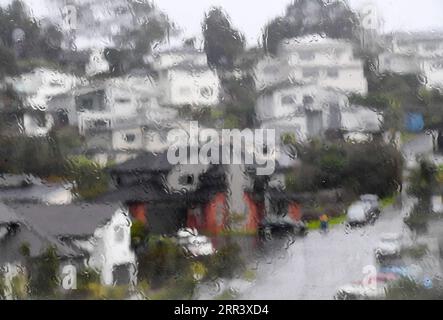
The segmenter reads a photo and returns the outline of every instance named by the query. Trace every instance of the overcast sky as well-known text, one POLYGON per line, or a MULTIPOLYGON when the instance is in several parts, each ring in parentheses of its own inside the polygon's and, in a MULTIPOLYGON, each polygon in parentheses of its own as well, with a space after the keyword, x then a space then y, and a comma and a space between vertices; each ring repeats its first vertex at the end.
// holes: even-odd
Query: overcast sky
MULTIPOLYGON (((262 29, 266 22, 275 17, 282 14, 291 0, 153 0, 155 4, 169 15, 185 32, 185 36, 193 36, 201 33, 201 22, 205 12, 212 6, 222 6, 230 16, 234 25, 244 33, 250 45, 256 44, 262 29)), ((405 31, 416 30, 443 30, 443 0, 348 0, 352 8, 357 10, 366 3, 371 2, 377 6, 384 21, 384 31, 401 30, 405 31)), ((24 2, 31 6, 38 16, 53 9, 46 6, 47 0, 25 0, 24 2)), ((0 0, 0 4, 7 4, 11 0, 0 0)))
MULTIPOLYGON (((246 34, 249 43, 255 43, 263 27, 267 21, 278 15, 284 13, 286 7, 290 0, 192 0, 188 1, 170 0, 156 0, 155 3, 162 9, 178 24, 182 27, 190 34, 198 33, 201 29, 201 22, 203 14, 213 5, 222 6, 230 16, 233 24, 246 34)), ((376 0, 372 2, 379 8, 379 12, 385 22, 384 27, 385 31, 397 30, 413 30, 436 29, 443 30, 443 1, 439 0, 376 0)), ((368 3, 368 0, 349 0, 351 7, 357 10, 366 3, 368 3)))

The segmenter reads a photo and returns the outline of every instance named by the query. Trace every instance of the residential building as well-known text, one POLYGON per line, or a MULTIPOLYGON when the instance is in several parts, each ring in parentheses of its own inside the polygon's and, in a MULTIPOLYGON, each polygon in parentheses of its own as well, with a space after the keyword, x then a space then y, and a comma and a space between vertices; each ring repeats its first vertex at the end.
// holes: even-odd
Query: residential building
POLYGON ((363 95, 367 95, 367 81, 364 74, 364 67, 363 60, 356 57, 354 53, 354 48, 352 42, 342 39, 337 39, 325 38, 318 35, 310 35, 304 37, 287 39, 283 40, 279 46, 275 57, 268 56, 258 62, 255 71, 257 88, 260 90, 270 87, 283 81, 287 81, 304 85, 315 85, 325 88, 329 88, 347 93, 354 93, 363 95))
POLYGON ((383 118, 381 114, 369 108, 351 105, 346 95, 340 91, 322 88, 316 85, 296 85, 286 82, 263 91, 257 100, 256 107, 256 114, 262 128, 276 129, 276 144, 282 146, 282 139, 288 134, 292 135, 296 142, 304 142, 309 139, 322 136, 328 131, 337 131, 345 134, 345 138, 357 133, 366 134, 377 133, 381 131, 383 118))
POLYGON ((260 192, 258 185, 259 181, 249 169, 242 165, 220 165, 186 164, 171 165, 167 159, 167 153, 152 154, 148 152, 111 169, 111 174, 115 183, 115 190, 104 196, 101 201, 117 199, 127 206, 133 218, 145 224, 152 233, 174 234, 183 227, 195 228, 200 231, 204 231, 216 235, 228 229, 248 231, 256 231, 261 218, 260 192))
POLYGON ((60 95, 62 96, 72 91, 75 87, 85 80, 70 74, 66 74, 58 71, 44 68, 38 68, 29 73, 22 74, 19 76, 5 79, 6 83, 11 86, 21 99, 23 109, 20 113, 20 120, 23 124, 23 132, 29 136, 41 136, 45 135, 51 130, 54 125, 54 118, 49 112, 50 101, 60 95))
POLYGON ((12 208, 0 203, 0 267, 1 271, 0 276, 3 280, 5 292, 2 292, 6 299, 14 299, 13 286, 14 280, 18 277, 28 279, 30 268, 35 260, 50 247, 54 249, 61 265, 72 263, 78 263, 80 258, 76 251, 58 239, 42 232, 37 226, 27 220, 12 208))
POLYGON ((26 177, 7 174, 0 174, 0 201, 9 203, 12 202, 16 202, 32 204, 40 203, 50 205, 66 205, 72 203, 74 197, 72 191, 72 184, 68 183, 54 183, 44 182, 37 178, 30 176, 26 177))
POLYGON ((184 47, 162 51, 148 57, 148 61, 158 74, 158 86, 160 93, 160 104, 166 106, 172 106, 178 108, 184 106, 194 106, 198 107, 205 106, 211 107, 216 106, 219 102, 220 86, 219 79, 216 72, 208 67, 206 56, 204 52, 188 47, 184 47))
POLYGON ((355 105, 349 105, 341 110, 341 121, 340 130, 342 133, 345 140, 352 142, 364 142, 371 141, 374 137, 374 135, 379 135, 383 130, 383 124, 384 118, 382 113, 373 109, 366 107, 355 105))
POLYGON ((75 89, 73 96, 66 98, 72 100, 65 105, 73 106, 66 112, 69 124, 78 125, 80 133, 86 137, 86 145, 89 150, 93 150, 98 157, 102 158, 101 162, 107 162, 110 157, 119 162, 127 160, 130 153, 145 150, 155 150, 159 148, 151 138, 153 134, 162 134, 162 124, 171 122, 177 118, 177 110, 160 106, 158 102, 159 98, 155 83, 146 73, 138 72, 119 78, 114 78, 94 81, 91 85, 75 89))
POLYGON ((427 87, 440 89, 443 88, 443 34, 430 32, 428 33, 419 32, 415 33, 394 33, 386 38, 388 45, 386 51, 379 55, 379 72, 389 72, 403 74, 417 74, 422 76, 422 80, 427 87))
POLYGON ((276 130, 276 145, 280 144, 282 136, 287 133, 292 134, 297 141, 305 141, 309 138, 321 136, 329 129, 337 129, 340 125, 340 109, 345 107, 348 103, 347 97, 342 93, 335 91, 323 89, 315 85, 305 86, 296 86, 286 82, 272 89, 266 90, 262 92, 257 101, 256 110, 257 119, 260 121, 263 128, 271 128, 276 130))
MULTIPOLYGON (((80 203, 69 205, 38 205, 9 204, 15 214, 38 232, 40 236, 55 241, 70 250, 72 256, 76 256, 80 263, 78 267, 85 265, 97 271, 100 275, 102 285, 122 284, 136 284, 136 259, 131 247, 131 241, 130 234, 131 222, 128 217, 128 213, 117 205, 109 203, 80 203)), ((40 243, 36 241, 32 245, 40 243)))

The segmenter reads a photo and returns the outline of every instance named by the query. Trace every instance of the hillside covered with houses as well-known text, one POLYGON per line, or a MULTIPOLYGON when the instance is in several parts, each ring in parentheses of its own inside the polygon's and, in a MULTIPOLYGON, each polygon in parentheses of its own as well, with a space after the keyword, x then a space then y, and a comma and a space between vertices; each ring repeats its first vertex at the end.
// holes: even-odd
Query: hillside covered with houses
MULTIPOLYGON (((386 201, 394 200, 409 182, 405 181, 402 148, 410 135, 429 130, 436 152, 443 143, 443 33, 382 33, 361 24, 361 14, 350 9, 345 2, 297 1, 288 4, 285 14, 268 22, 259 46, 250 46, 222 8, 212 8, 202 19, 202 33, 193 38, 183 38, 180 28, 152 3, 127 0, 103 1, 46 0, 61 9, 37 24, 27 6, 16 0, 0 10, 0 223, 0 298, 147 298, 170 299, 193 298, 205 283, 218 279, 249 278, 252 259, 264 247, 259 240, 263 225, 277 221, 297 228, 301 237, 325 214, 340 222, 348 206, 363 194, 373 194, 386 201), (190 122, 198 122, 198 129, 223 134, 224 130, 238 130, 245 144, 251 139, 243 130, 267 129, 275 131, 275 143, 272 150, 263 150, 263 155, 275 159, 275 169, 271 175, 256 174, 263 163, 169 163, 170 130, 181 130, 190 135, 190 122), (73 273, 76 281, 66 282, 73 273)), ((191 145, 185 138, 183 148, 201 151, 206 140, 191 145)), ((235 146, 230 142, 217 144, 211 152, 218 153, 235 146)), ((251 151, 246 149, 239 158, 246 159, 251 151)))

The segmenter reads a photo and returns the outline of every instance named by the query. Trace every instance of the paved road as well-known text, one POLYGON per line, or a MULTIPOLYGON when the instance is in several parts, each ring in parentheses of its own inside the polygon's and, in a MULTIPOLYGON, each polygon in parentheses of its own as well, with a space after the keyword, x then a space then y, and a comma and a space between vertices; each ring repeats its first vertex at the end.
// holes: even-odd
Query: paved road
MULTIPOLYGON (((389 207, 383 211, 382 215, 375 225, 362 228, 349 230, 343 225, 337 226, 325 235, 318 232, 313 232, 289 245, 274 252, 268 259, 259 262, 257 268, 257 278, 254 284, 242 292, 240 298, 247 299, 332 299, 338 287, 353 281, 359 281, 364 277, 363 268, 368 265, 375 265, 373 250, 383 233, 393 233, 408 232, 403 222, 403 216, 400 209, 389 207)), ((418 154, 432 154, 432 141, 429 136, 422 134, 403 146, 402 151, 407 161, 413 161, 418 154)), ((403 196, 403 207, 410 205, 412 201, 403 196)))
POLYGON ((312 232, 305 237, 298 239, 287 248, 282 248, 266 261, 261 261, 258 265, 257 271, 258 275, 255 284, 243 292, 240 298, 249 299, 332 299, 338 287, 353 281, 361 280, 364 276, 363 268, 368 265, 375 265, 373 250, 381 234, 389 232, 402 232, 404 228, 400 211, 391 207, 383 211, 382 215, 375 225, 349 230, 343 224, 330 230, 328 234, 322 234, 318 232, 312 232))

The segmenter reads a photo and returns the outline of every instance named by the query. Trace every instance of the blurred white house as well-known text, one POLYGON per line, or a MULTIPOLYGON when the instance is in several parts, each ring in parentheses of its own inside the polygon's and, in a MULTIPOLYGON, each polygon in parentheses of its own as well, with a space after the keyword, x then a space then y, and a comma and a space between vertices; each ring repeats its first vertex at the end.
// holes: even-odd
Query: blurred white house
POLYGON ((44 68, 36 68, 31 72, 22 74, 18 76, 5 79, 6 83, 12 86, 22 100, 25 110, 22 121, 24 133, 29 136, 41 136, 45 135, 50 131, 54 124, 54 119, 52 115, 48 113, 49 109, 48 107, 51 100, 61 95, 71 92, 74 88, 85 80, 72 75, 55 70, 44 68))
POLYGON ((284 81, 306 85, 311 84, 326 88, 330 88, 347 93, 354 93, 363 95, 367 94, 367 81, 364 74, 364 65, 362 60, 355 57, 353 44, 346 40, 325 38, 317 35, 308 36, 283 40, 279 46, 275 57, 268 56, 257 63, 255 70, 256 84, 258 89, 262 90, 284 81))
POLYGON ((329 128, 337 128, 340 124, 340 109, 344 107, 348 102, 347 97, 342 93, 334 91, 323 89, 315 85, 307 86, 295 86, 289 83, 286 83, 272 90, 262 93, 257 101, 256 108, 256 115, 263 128, 272 128, 276 130, 277 145, 284 134, 289 133, 293 134, 298 141, 306 141, 306 139, 322 135, 329 128))
POLYGON ((208 67, 206 54, 191 47, 182 47, 158 52, 146 59, 158 73, 158 87, 160 94, 160 104, 167 106, 179 107, 187 105, 194 106, 215 106, 219 103, 220 83, 216 72, 208 67))
POLYGON ((256 115, 263 128, 271 128, 276 130, 276 142, 278 146, 283 138, 288 134, 292 135, 298 142, 303 142, 311 138, 321 137, 329 130, 341 131, 345 136, 345 138, 361 140, 368 139, 371 134, 381 131, 383 118, 381 114, 369 108, 350 105, 348 98, 343 92, 322 88, 316 85, 305 85, 299 86, 286 82, 272 89, 263 91, 256 103, 256 115))
POLYGON ((419 32, 415 33, 395 33, 389 36, 386 40, 388 47, 386 51, 379 55, 379 72, 389 72, 403 74, 417 74, 421 75, 425 85, 430 88, 443 88, 443 34, 430 32, 424 33, 419 32))

